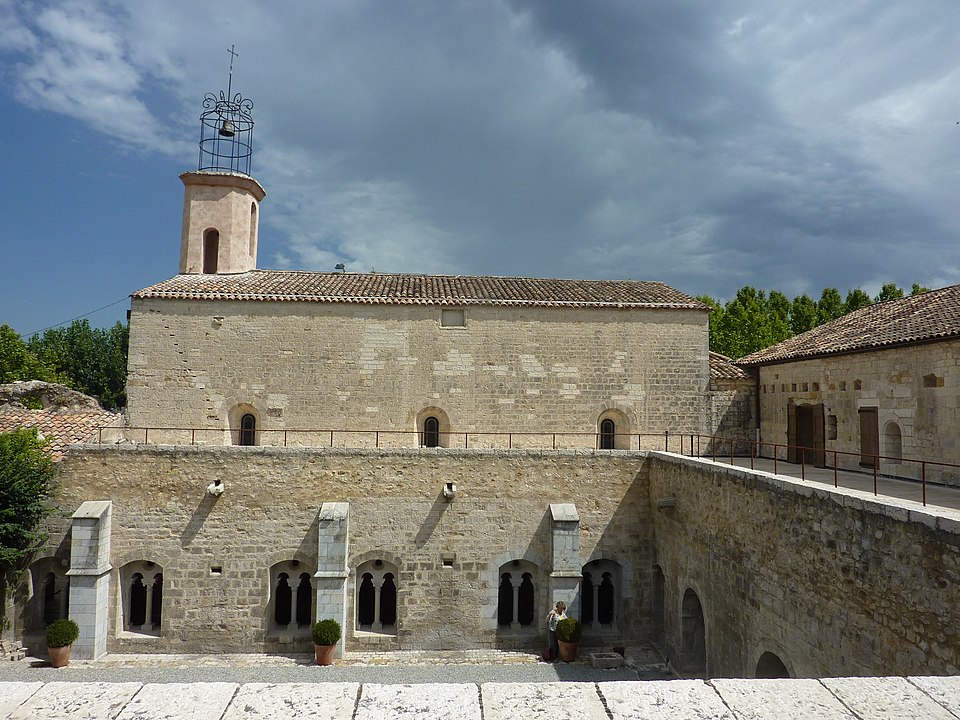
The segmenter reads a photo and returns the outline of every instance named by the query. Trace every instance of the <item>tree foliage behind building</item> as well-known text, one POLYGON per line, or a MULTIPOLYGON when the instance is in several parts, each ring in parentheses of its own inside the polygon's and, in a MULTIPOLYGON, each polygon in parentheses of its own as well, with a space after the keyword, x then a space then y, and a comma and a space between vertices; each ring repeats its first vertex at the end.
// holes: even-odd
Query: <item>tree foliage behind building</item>
MULTIPOLYGON (((46 540, 46 535, 39 531, 42 520, 53 512, 52 502, 55 492, 53 462, 35 428, 24 428, 0 434, 0 615, 4 615, 6 591, 13 584, 16 573, 23 569, 33 552, 41 547, 46 540)), ((7 618, 0 616, 0 626, 6 627, 7 618)))
POLYGON ((62 383, 78 391, 98 398, 105 408, 115 410, 126 405, 125 388, 129 333, 127 326, 118 322, 111 328, 92 328, 87 320, 78 320, 66 327, 49 329, 41 335, 35 335, 26 342, 7 325, 0 326, 0 384, 21 380, 39 380, 62 383))
MULTIPOLYGON (((874 299, 860 288, 850 290, 844 299, 836 288, 825 288, 817 301, 804 293, 790 300, 781 291, 773 290, 768 293, 749 286, 742 287, 731 300, 724 304, 708 296, 698 296, 699 300, 711 306, 710 331, 710 349, 733 358, 738 358, 773 345, 873 303, 903 297, 905 293, 894 283, 883 284, 879 294, 874 299)), ((914 282, 911 293, 914 295, 930 290, 914 282)))

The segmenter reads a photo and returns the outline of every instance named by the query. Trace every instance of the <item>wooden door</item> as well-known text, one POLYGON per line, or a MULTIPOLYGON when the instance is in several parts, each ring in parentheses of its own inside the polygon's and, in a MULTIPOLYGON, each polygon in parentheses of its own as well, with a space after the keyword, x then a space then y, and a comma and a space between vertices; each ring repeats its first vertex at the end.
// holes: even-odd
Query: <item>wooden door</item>
POLYGON ((799 454, 797 450, 798 441, 797 426, 797 406, 793 404, 792 401, 788 404, 787 411, 787 461, 793 463, 799 462, 799 454))
POLYGON ((873 467, 879 451, 878 408, 874 407, 864 407, 859 410, 861 457, 860 466, 873 467))

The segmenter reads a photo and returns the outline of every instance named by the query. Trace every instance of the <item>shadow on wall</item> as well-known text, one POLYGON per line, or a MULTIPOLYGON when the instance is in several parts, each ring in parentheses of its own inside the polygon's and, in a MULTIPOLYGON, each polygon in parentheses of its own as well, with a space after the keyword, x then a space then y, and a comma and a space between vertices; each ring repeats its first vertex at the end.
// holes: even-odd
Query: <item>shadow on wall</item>
POLYGON ((193 513, 180 536, 180 542, 181 548, 185 548, 189 546, 199 533, 217 501, 217 497, 205 492, 202 497, 200 502, 193 513))

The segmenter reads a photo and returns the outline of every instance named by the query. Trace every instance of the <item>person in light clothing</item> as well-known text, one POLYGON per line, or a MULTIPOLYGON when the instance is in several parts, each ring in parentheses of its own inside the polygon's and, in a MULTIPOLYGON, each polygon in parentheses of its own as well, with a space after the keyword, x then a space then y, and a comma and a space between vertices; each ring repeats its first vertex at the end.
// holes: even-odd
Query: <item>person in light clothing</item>
POLYGON ((568 618, 565 613, 566 606, 563 601, 558 601, 554 610, 551 610, 547 617, 551 655, 551 661, 556 662, 559 657, 559 649, 556 632, 558 621, 568 618))

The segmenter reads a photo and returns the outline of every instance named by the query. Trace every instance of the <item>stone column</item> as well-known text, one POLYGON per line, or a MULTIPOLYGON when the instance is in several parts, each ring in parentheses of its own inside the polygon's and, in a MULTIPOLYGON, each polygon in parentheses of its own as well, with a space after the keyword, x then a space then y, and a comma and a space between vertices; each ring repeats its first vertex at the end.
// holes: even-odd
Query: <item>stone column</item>
POLYGON ((343 633, 343 637, 337 646, 335 657, 342 657, 346 643, 347 626, 346 617, 347 599, 346 595, 349 570, 347 566, 348 546, 349 503, 323 503, 319 514, 318 569, 314 576, 316 589, 316 620, 334 618, 340 623, 343 633))
POLYGON ((79 660, 96 660, 106 653, 109 610, 110 541, 112 501, 87 501, 82 504, 72 517, 71 538, 71 565, 66 574, 70 577, 69 604, 70 616, 76 621, 80 629, 80 634, 73 648, 73 657, 79 660))
POLYGON ((579 619, 580 611, 579 603, 580 583, 582 579, 579 542, 579 517, 574 504, 551 504, 550 509, 552 520, 552 564, 550 596, 552 609, 559 600, 567 604, 567 615, 579 619))

